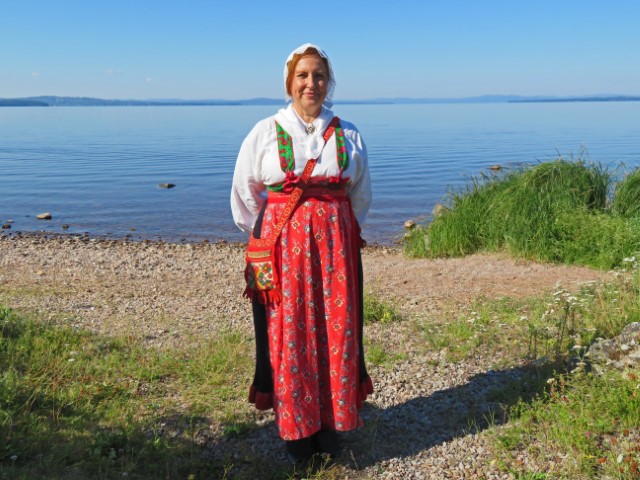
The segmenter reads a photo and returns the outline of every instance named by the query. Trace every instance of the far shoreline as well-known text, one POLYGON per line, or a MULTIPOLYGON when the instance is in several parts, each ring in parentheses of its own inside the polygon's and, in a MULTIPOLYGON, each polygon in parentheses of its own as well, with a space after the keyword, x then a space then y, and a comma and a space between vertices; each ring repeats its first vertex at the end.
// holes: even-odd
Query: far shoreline
MULTIPOLYGON (((210 106, 280 106, 287 104, 283 99, 275 98, 256 98, 228 100, 224 99, 198 99, 194 100, 178 99, 106 99, 95 97, 81 97, 47 95, 39 96, 12 98, 0 98, 0 107, 113 107, 154 107, 191 106, 195 107, 210 106)), ((611 95, 553 96, 531 95, 484 95, 468 97, 438 98, 392 97, 334 100, 334 105, 431 105, 436 104, 521 103, 593 102, 640 102, 640 96, 621 94, 611 95)))

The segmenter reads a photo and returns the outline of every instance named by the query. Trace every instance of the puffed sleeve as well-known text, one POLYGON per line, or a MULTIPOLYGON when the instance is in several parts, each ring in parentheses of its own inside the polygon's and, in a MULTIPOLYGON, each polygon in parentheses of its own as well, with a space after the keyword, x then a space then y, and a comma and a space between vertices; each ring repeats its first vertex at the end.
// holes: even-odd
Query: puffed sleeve
POLYGON ((251 131, 242 143, 236 162, 232 184, 231 195, 231 208, 235 224, 242 230, 248 233, 252 231, 258 215, 265 202, 265 197, 261 194, 265 191, 265 186, 261 179, 260 168, 264 154, 264 138, 267 133, 265 121, 260 121, 251 131))
POLYGON ((372 201, 372 193, 367 151, 366 147, 359 132, 355 128, 347 134, 353 143, 352 161, 356 161, 358 166, 357 175, 348 188, 348 192, 355 215, 360 225, 364 223, 372 201))

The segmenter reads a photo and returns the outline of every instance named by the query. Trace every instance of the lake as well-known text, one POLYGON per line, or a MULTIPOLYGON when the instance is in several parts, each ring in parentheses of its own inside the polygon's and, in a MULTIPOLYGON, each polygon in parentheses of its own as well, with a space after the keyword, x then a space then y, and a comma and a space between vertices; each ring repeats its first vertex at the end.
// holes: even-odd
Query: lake
MULTIPOLYGON (((230 187, 236 155, 243 138, 257 121, 275 112, 275 106, 177 106, 173 107, 98 107, 0 108, 0 224, 13 219, 10 232, 50 231, 57 233, 88 233, 93 236, 174 241, 241 241, 247 238, 233 225, 229 204, 230 187), (36 214, 51 211, 53 220, 35 220, 36 214), (174 183, 175 189, 159 189, 159 183, 174 183)), ((472 176, 490 172, 487 167, 497 164, 506 168, 563 157, 590 160, 606 166, 632 168, 640 166, 640 102, 591 102, 583 103, 521 103, 393 105, 336 105, 333 112, 358 126, 367 144, 375 200, 362 233, 369 242, 391 244, 402 235, 404 221, 411 219, 427 221, 435 204, 442 201, 449 190, 463 188, 472 176)))

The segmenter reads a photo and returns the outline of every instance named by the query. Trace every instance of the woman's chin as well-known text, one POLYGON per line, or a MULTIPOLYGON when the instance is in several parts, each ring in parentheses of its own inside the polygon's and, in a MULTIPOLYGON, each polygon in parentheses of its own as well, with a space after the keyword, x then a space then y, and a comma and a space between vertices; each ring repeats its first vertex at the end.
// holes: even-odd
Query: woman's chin
POLYGON ((312 101, 301 101, 298 105, 300 110, 301 110, 307 114, 313 115, 315 116, 319 114, 322 108, 322 102, 318 100, 312 101))

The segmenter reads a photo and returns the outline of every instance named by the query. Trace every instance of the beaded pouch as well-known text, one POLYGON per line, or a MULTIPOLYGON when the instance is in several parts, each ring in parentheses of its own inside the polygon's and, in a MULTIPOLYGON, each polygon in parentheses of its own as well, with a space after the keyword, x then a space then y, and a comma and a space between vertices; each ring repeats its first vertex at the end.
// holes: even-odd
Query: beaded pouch
POLYGON ((263 304, 277 302, 281 299, 281 295, 275 260, 275 244, 267 239, 257 239, 251 234, 246 254, 246 259, 245 278, 247 285, 243 296, 254 299, 263 304))

